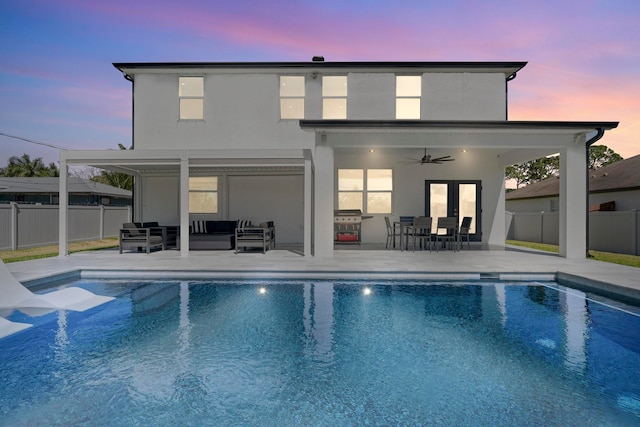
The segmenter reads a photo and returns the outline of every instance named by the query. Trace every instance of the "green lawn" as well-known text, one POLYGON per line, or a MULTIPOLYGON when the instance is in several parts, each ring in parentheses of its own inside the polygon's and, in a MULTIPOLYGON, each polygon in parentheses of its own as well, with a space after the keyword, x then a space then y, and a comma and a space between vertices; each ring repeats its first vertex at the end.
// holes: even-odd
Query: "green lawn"
MULTIPOLYGON (((58 255, 58 245, 50 245, 52 246, 47 246, 23 249, 19 249, 15 251, 0 251, 0 258, 5 263, 23 261, 42 258, 53 257, 58 255)), ((117 247, 119 244, 118 238, 107 238, 107 239, 91 241, 69 243, 69 253, 94 250, 117 247)))
MULTIPOLYGON (((589 250, 589 254, 591 255, 591 259, 607 262, 623 265, 640 268, 640 256, 613 253, 589 250)), ((557 245, 544 244, 540 243, 507 240, 506 244, 550 252, 558 253, 559 249, 557 245)))

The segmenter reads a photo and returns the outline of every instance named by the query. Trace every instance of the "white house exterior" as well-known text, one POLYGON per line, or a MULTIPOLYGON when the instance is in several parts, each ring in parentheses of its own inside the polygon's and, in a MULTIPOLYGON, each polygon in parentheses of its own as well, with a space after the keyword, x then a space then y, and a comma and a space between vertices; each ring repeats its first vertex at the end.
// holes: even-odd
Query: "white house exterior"
MULTIPOLYGON (((560 207, 560 254, 575 259, 586 255, 586 148, 618 122, 508 121, 507 85, 527 63, 523 62, 327 62, 316 60, 310 62, 276 63, 114 63, 132 85, 133 125, 133 150, 67 151, 60 153, 61 177, 70 165, 90 165, 134 175, 134 220, 178 225, 186 231, 192 219, 243 219, 275 222, 279 242, 303 244, 305 256, 334 256, 334 209, 360 204, 364 216, 362 242, 385 242, 384 216, 473 216, 474 238, 488 247, 504 248, 505 226, 504 168, 508 165, 560 152, 561 164, 560 207), (215 188, 206 190, 215 202, 215 212, 190 213, 190 179, 214 177, 215 188), (440 164, 405 164, 408 158, 419 159, 426 154, 435 157, 450 156, 456 161, 440 164), (435 196, 443 190, 449 196, 444 202, 435 196)), ((63 208, 60 217, 60 256, 67 254, 67 217, 63 208)), ((189 256, 188 233, 181 233, 181 255, 189 256)), ((61 200, 65 199, 66 185, 61 185, 61 200)))

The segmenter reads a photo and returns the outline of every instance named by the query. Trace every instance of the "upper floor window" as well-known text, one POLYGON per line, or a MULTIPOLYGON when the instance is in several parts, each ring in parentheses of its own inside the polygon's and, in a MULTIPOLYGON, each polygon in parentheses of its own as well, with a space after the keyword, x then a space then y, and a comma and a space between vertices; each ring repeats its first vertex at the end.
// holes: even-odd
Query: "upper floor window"
POLYGON ((392 192, 393 182, 391 169, 338 169, 338 209, 357 209, 369 214, 389 214, 392 210, 392 192))
POLYGON ((204 120, 204 77, 179 77, 179 116, 180 120, 204 120))
POLYGON ((281 119, 304 119, 305 76, 280 76, 280 115, 281 119))
POLYGON ((396 76, 396 119, 421 119, 421 76, 396 76))
POLYGON ((323 111, 323 119, 347 119, 347 76, 323 76, 322 81, 323 111))
POLYGON ((205 177, 189 177, 189 213, 218 213, 218 177, 214 176, 209 176, 205 177))

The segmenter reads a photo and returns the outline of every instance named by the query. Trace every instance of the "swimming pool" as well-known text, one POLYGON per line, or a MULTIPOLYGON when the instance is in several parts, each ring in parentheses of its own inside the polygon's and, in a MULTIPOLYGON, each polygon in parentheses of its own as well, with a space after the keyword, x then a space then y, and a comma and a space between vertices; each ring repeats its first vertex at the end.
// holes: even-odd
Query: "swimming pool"
POLYGON ((604 425, 637 425, 640 421, 640 319, 637 308, 561 287, 551 283, 524 285, 517 283, 440 283, 413 281, 362 282, 321 280, 179 281, 110 281, 82 280, 72 284, 100 294, 118 296, 117 300, 83 313, 61 311, 33 319, 16 312, 9 319, 34 323, 33 328, 0 340, 0 418, 5 425, 451 425, 529 426, 604 425))

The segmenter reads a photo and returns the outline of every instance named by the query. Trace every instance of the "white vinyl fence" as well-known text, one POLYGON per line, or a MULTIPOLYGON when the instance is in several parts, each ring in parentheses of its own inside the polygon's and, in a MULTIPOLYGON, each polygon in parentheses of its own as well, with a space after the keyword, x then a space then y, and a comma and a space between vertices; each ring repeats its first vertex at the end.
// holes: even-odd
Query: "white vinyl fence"
MULTIPOLYGON (((57 245, 59 241, 59 205, 38 205, 9 203, 11 204, 0 204, 0 250, 9 250, 50 245, 57 245)), ((118 236, 119 230, 124 222, 130 222, 131 214, 131 207, 101 206, 80 206, 70 205, 68 209, 68 237, 70 242, 94 240, 118 236)))
MULTIPOLYGON (((589 249, 593 250, 634 255, 640 255, 640 211, 636 210, 629 211, 589 212, 589 249)), ((506 223, 507 239, 557 245, 559 241, 559 216, 557 212, 506 212, 506 223)))

